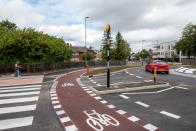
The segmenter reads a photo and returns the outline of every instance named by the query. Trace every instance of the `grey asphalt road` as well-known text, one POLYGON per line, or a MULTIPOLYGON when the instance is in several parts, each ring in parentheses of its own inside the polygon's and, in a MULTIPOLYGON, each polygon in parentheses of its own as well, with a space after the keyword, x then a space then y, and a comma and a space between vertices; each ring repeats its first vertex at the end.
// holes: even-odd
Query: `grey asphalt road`
MULTIPOLYGON (((108 101, 112 104, 125 111, 156 126, 165 131, 196 131, 196 102, 195 104, 196 96, 196 83, 195 78, 187 77, 179 75, 173 74, 166 75, 166 74, 159 73, 157 76, 157 80, 167 82, 171 85, 167 88, 153 89, 134 92, 119 93, 111 94, 101 95, 104 99, 108 101)), ((146 80, 153 80, 153 74, 144 70, 146 69, 137 68, 131 69, 124 72, 119 73, 111 75, 111 83, 116 83, 120 82, 122 84, 126 82, 143 82, 146 80)), ((94 77, 90 79, 86 78, 82 78, 82 81, 85 85, 90 86, 106 85, 106 76, 102 76, 94 77)))

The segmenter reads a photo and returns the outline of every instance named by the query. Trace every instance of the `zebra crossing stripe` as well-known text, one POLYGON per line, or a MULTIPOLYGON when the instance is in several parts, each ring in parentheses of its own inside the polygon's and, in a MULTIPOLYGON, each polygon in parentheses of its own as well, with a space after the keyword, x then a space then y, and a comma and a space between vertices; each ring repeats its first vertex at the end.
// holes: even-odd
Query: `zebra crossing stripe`
POLYGON ((14 119, 0 120, 0 130, 8 129, 13 128, 27 126, 32 125, 33 121, 33 116, 28 116, 30 117, 16 118, 14 119))
POLYGON ((26 106, 22 106, 10 107, 0 108, 0 114, 12 113, 21 112, 27 111, 31 111, 36 109, 36 105, 24 105, 26 106))
POLYGON ((1 90, 0 93, 7 93, 11 92, 24 91, 36 90, 40 90, 40 88, 28 88, 30 89, 24 88, 26 89, 15 89, 11 90, 13 89, 5 90, 1 90))
POLYGON ((32 95, 36 95, 40 93, 40 91, 35 91, 33 92, 18 93, 14 93, 4 94, 0 94, 0 98, 3 97, 17 96, 21 96, 32 95))
POLYGON ((4 90, 13 89, 25 88, 29 88, 33 87, 33 88, 37 87, 41 87, 41 85, 32 85, 28 86, 21 86, 7 87, 0 87, 0 90, 4 90))
POLYGON ((36 97, 30 97, 20 98, 8 99, 4 99, 0 100, 0 106, 2 104, 6 104, 17 103, 30 102, 34 101, 38 101, 38 96, 36 97))

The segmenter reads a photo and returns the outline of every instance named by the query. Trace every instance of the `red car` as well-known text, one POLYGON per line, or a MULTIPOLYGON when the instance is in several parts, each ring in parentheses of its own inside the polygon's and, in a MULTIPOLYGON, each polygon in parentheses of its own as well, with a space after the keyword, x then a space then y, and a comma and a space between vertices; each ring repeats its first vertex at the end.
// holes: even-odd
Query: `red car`
POLYGON ((154 72, 156 66, 157 69, 157 72, 166 72, 164 73, 169 74, 169 67, 167 63, 161 60, 154 60, 154 61, 150 63, 145 66, 146 70, 147 71, 154 72))

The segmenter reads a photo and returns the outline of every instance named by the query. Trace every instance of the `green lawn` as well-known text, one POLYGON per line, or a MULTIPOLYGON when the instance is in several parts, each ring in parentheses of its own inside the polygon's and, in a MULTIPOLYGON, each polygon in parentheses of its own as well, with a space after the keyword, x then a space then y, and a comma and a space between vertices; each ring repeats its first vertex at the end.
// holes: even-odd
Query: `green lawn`
MULTIPOLYGON (((114 67, 110 67, 110 72, 114 72, 129 68, 137 67, 139 66, 112 66, 114 67)), ((107 73, 107 68, 101 68, 103 69, 99 69, 91 71, 90 74, 91 75, 105 74, 107 73)), ((82 76, 88 76, 88 74, 86 73, 82 76)))
POLYGON ((190 66, 186 66, 184 67, 191 68, 195 68, 196 70, 196 66, 192 65, 188 65, 190 66))

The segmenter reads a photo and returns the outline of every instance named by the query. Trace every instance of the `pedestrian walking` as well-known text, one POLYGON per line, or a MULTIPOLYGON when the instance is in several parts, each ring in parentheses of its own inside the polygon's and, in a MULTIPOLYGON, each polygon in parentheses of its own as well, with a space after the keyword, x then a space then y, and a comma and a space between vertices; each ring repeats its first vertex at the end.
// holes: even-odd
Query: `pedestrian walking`
POLYGON ((19 69, 23 67, 19 66, 19 61, 16 61, 15 66, 15 75, 16 77, 20 76, 20 74, 19 69))

